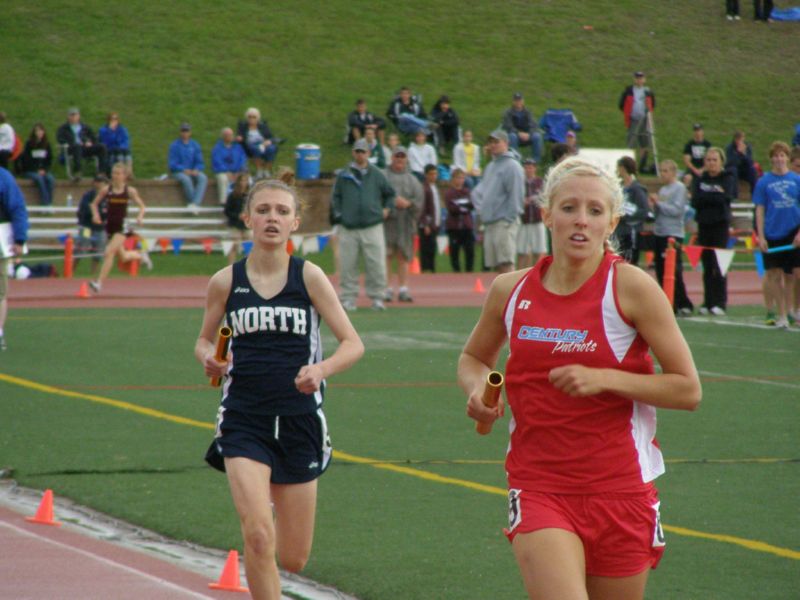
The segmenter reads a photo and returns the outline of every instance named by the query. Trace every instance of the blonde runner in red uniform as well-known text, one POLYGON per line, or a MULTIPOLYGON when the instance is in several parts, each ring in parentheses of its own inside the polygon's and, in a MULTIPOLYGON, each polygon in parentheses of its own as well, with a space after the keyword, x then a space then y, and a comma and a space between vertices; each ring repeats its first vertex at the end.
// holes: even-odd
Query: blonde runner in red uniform
POLYGON ((656 407, 694 410, 700 402, 701 388, 691 353, 678 327, 670 305, 654 280, 641 270, 623 262, 610 251, 608 240, 618 221, 622 197, 619 181, 593 164, 573 156, 554 167, 548 175, 542 195, 544 221, 552 235, 553 254, 531 268, 496 277, 479 320, 460 357, 458 378, 468 397, 467 414, 478 421, 490 423, 503 414, 503 401, 493 410, 482 405, 481 398, 487 373, 493 368, 507 338, 510 352, 506 368, 506 390, 512 414, 506 468, 509 485, 509 537, 530 598, 561 600, 641 600, 650 568, 656 565, 664 549, 657 492, 651 482, 665 470, 656 438, 656 407), (649 350, 659 362, 662 371, 655 374, 649 350))

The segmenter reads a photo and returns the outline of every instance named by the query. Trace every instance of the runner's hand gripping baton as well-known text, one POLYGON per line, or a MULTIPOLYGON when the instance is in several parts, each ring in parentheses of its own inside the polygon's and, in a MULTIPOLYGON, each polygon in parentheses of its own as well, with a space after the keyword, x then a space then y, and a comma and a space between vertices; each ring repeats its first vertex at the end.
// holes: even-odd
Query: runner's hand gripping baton
MULTIPOLYGON (((501 390, 504 380, 502 373, 495 371, 490 371, 487 376, 486 384, 482 398, 482 403, 489 408, 493 408, 497 406, 501 390)), ((486 435, 491 432, 492 427, 492 423, 476 422, 476 432, 481 435, 486 435)))
MULTIPOLYGON (((222 362, 226 361, 230 339, 232 334, 232 330, 228 326, 224 326, 219 329, 219 334, 216 347, 215 358, 218 361, 222 362)), ((210 385, 214 387, 219 387, 221 383, 221 377, 214 377, 210 379, 210 385)))

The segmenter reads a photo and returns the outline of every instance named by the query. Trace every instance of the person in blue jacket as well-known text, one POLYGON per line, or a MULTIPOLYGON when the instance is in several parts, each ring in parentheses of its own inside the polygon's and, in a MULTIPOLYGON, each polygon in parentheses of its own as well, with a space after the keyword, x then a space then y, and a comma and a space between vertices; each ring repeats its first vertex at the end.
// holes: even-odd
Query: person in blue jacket
POLYGON ((8 306, 6 297, 8 285, 7 272, 7 260, 12 256, 21 256, 23 252, 23 247, 27 239, 28 225, 28 217, 24 199, 13 175, 6 169, 0 167, 0 352, 7 349, 4 334, 4 325, 7 315, 8 306))
POLYGON ((234 133, 231 128, 226 127, 221 130, 220 138, 212 149, 211 154, 212 169, 216 178, 219 203, 224 206, 231 187, 240 173, 246 170, 247 155, 241 145, 234 140, 234 133))
POLYGON ((207 185, 207 177, 204 172, 204 162, 201 148, 198 142, 192 139, 192 131, 189 123, 185 122, 180 125, 180 137, 170 144, 168 158, 168 165, 171 176, 180 182, 183 189, 186 201, 197 215, 199 206, 202 202, 207 185))
POLYGON ((129 134, 126 127, 120 123, 120 118, 118 112, 112 112, 108 114, 106 125, 100 127, 98 134, 100 141, 106 146, 109 158, 108 165, 114 165, 121 162, 125 164, 127 168, 129 178, 133 178, 132 159, 129 134))

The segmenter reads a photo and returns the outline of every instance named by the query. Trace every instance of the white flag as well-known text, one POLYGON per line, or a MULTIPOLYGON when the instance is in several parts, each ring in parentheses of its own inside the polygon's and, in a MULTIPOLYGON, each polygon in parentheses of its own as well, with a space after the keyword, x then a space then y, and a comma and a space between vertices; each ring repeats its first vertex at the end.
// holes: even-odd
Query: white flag
POLYGON ((301 247, 303 256, 312 253, 319 253, 319 242, 317 236, 311 236, 303 239, 301 247))
POLYGON ((734 250, 724 249, 715 249, 716 258, 720 269, 724 277, 727 273, 733 260, 734 254, 734 250))
POLYGON ((295 249, 295 251, 301 247, 303 243, 304 239, 303 235, 296 234, 290 236, 293 248, 295 249))
POLYGON ((443 254, 448 247, 449 243, 448 237, 445 235, 438 235, 436 239, 437 243, 437 249, 439 254, 443 254))
POLYGON ((221 242, 222 250, 223 255, 226 256, 229 254, 235 242, 222 240, 221 242))

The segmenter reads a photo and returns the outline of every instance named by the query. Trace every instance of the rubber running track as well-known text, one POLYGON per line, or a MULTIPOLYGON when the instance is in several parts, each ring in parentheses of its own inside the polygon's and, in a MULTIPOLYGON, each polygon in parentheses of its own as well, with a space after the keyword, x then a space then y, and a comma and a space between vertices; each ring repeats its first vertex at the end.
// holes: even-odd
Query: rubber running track
MULTIPOLYGON (((0 548, 4 549, 0 567, 0 600, 26 598, 35 600, 57 598, 106 599, 147 598, 151 600, 186 598, 232 598, 246 595, 208 590, 209 577, 180 567, 170 562, 105 541, 95 539, 64 526, 56 528, 26 522, 19 513, 0 506, 0 548)), ((141 277, 108 279, 101 294, 90 293, 90 298, 77 297, 82 280, 70 279, 35 279, 10 282, 9 297, 10 319, 15 308, 203 308, 208 277, 141 277)), ((490 273, 474 274, 424 274, 410 277, 410 288, 415 300, 413 304, 392 303, 390 307, 478 307, 482 305, 487 293, 476 288, 488 289, 494 276, 490 273)), ((761 303, 761 283, 754 271, 730 272, 728 278, 729 305, 761 303)), ((685 274, 686 289, 696 306, 702 302, 702 282, 700 273, 690 272, 685 274)), ((370 305, 365 296, 362 291, 358 304, 361 308, 370 305)))

